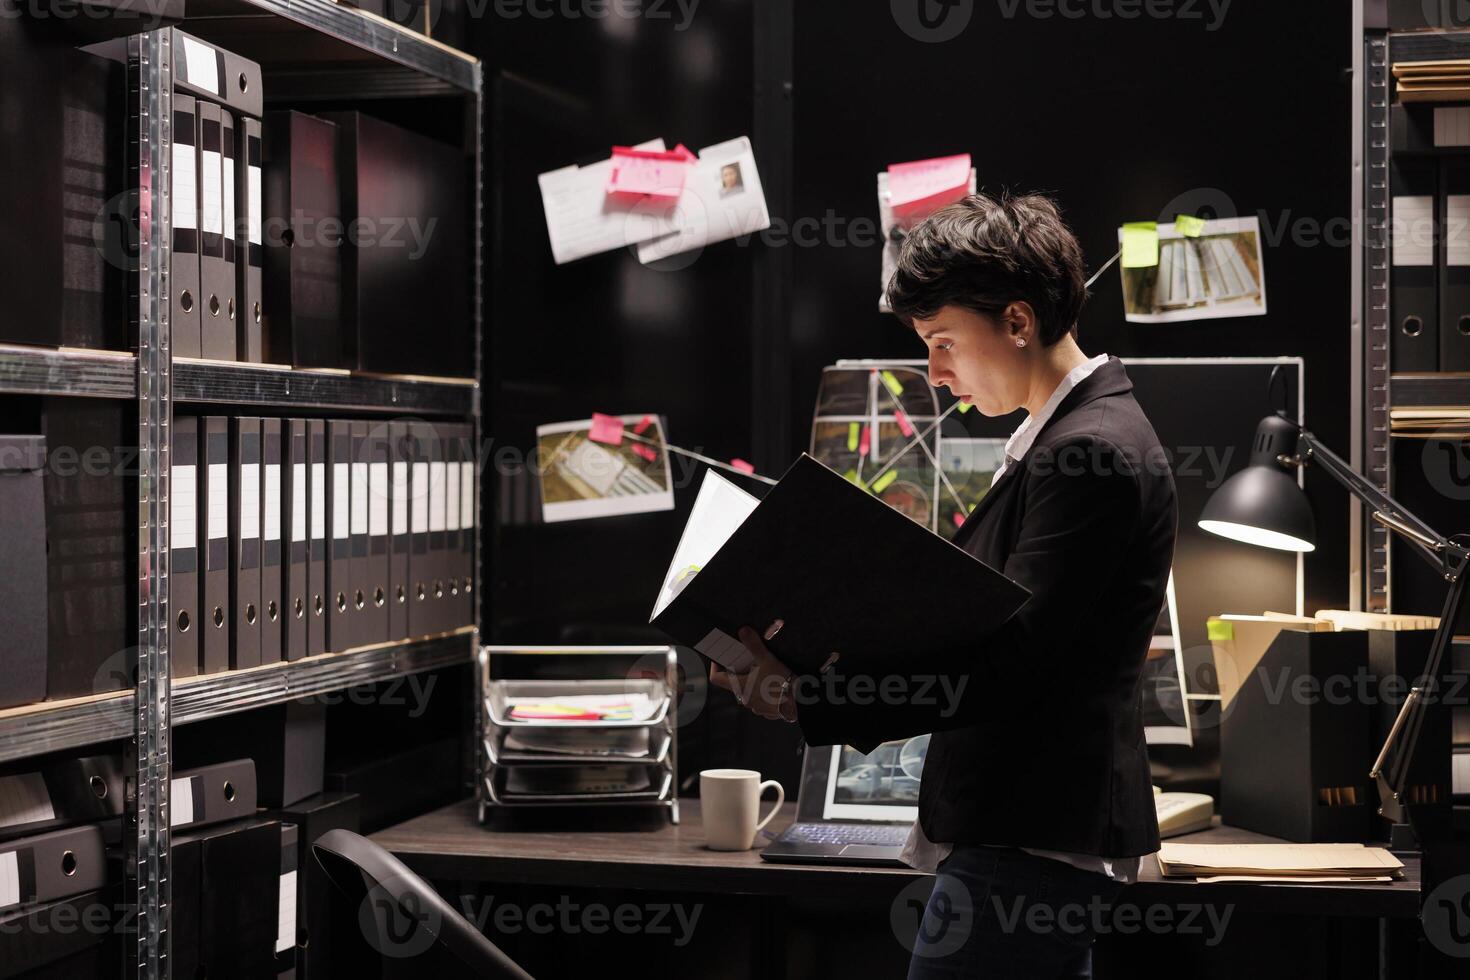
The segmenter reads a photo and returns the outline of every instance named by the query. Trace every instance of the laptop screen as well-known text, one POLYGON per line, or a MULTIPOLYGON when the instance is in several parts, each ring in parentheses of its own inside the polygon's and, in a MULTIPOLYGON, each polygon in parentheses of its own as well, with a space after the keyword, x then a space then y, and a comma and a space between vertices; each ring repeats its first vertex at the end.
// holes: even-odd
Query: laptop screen
POLYGON ((924 735, 884 743, 867 755, 845 744, 830 752, 822 819, 894 822, 911 822, 917 819, 919 785, 930 736, 924 735))

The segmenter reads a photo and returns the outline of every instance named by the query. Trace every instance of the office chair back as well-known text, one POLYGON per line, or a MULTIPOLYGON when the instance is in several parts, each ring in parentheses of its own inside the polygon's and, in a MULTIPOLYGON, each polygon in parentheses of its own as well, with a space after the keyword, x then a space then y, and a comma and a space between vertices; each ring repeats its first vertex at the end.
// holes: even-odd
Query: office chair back
POLYGON ((499 980, 533 980, 527 973, 445 901, 432 887, 382 847, 351 831, 336 829, 323 834, 312 846, 313 856, 360 924, 365 939, 392 972, 413 975, 414 967, 427 959, 450 960, 464 966, 464 975, 499 980))

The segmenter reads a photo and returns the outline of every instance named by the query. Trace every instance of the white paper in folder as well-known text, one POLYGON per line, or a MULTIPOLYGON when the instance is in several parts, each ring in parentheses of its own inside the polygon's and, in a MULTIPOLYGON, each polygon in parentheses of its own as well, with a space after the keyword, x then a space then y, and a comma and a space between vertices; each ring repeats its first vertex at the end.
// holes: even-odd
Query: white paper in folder
POLYGON ((675 232, 641 244, 638 251, 640 263, 647 264, 672 256, 700 249, 707 245, 756 233, 770 227, 771 221, 752 147, 748 136, 701 149, 698 161, 687 176, 683 192, 675 207, 675 232))
MULTIPOLYGON (((552 251, 556 264, 560 265, 593 255, 633 245, 669 233, 675 229, 673 210, 666 204, 624 203, 608 197, 607 188, 613 164, 610 159, 581 167, 574 165, 540 174, 538 178, 552 251)), ((664 151, 666 147, 662 138, 636 145, 635 149, 664 151)))

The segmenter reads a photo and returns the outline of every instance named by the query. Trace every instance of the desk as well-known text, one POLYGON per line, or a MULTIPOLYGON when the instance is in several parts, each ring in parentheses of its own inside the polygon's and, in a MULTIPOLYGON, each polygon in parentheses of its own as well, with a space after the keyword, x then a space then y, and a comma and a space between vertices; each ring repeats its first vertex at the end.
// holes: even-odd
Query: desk
MULTIPOLYGON (((877 906, 885 918, 902 890, 924 876, 912 869, 773 864, 760 860, 758 848, 747 852, 716 852, 705 849, 699 800, 681 801, 683 820, 678 826, 652 820, 636 830, 492 829, 477 824, 472 800, 454 804, 378 833, 372 838, 429 880, 543 886, 565 889, 609 889, 754 897, 763 914, 780 916, 787 900, 840 898, 854 906, 877 906)), ((1155 862, 1145 859, 1140 881, 1124 890, 1118 904, 1179 907, 1207 903, 1237 907, 1265 920, 1286 916, 1397 920, 1416 930, 1420 901, 1420 862, 1406 859, 1404 880, 1390 884, 1328 884, 1208 883, 1161 879, 1155 862)), ((1175 839, 1201 843, 1260 843, 1277 839, 1218 825, 1208 830, 1175 839)), ((1385 953, 1392 947, 1386 922, 1378 928, 1327 929, 1331 939, 1341 931, 1354 940, 1375 937, 1385 953)), ((795 818, 795 804, 786 804, 767 828, 777 833, 795 818)), ((794 974, 767 964, 760 975, 794 974)), ((781 934, 779 923, 756 932, 781 934)), ((1380 975, 1401 976, 1393 970, 1380 975)))

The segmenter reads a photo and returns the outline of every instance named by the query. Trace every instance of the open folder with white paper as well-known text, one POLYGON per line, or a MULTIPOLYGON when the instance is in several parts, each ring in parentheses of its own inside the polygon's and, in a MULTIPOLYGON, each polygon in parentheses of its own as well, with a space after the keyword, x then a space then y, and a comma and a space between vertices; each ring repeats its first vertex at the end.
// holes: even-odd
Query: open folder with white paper
MULTIPOLYGON (((736 638, 741 626, 763 629, 779 617, 785 624, 768 645, 773 654, 799 673, 816 673, 831 652, 839 652, 844 672, 901 670, 916 655, 947 651, 984 653, 984 637, 1007 621, 1030 596, 1025 588, 897 511, 804 453, 760 502, 712 471, 707 472, 649 621, 726 668, 740 673, 749 668, 749 654, 736 638)), ((953 669, 964 671, 967 664, 957 658, 953 669)))

